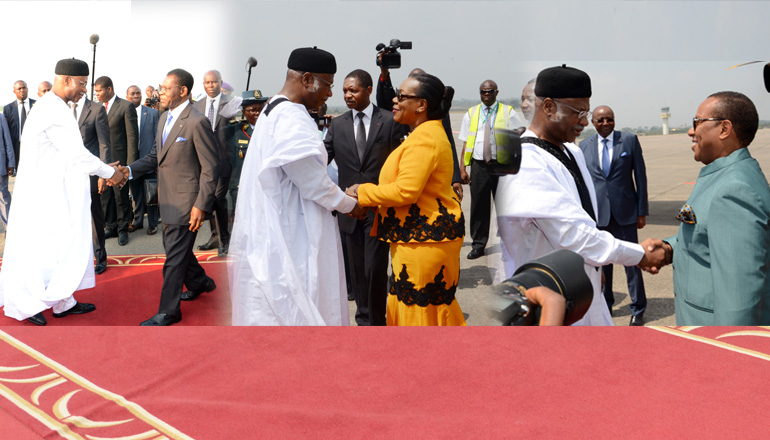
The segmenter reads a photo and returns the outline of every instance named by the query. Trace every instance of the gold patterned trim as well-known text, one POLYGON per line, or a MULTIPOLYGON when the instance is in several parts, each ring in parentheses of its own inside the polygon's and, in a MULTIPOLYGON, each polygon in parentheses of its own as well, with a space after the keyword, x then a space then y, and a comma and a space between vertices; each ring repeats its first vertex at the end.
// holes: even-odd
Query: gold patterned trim
MULTIPOLYGON (((13 350, 27 357, 20 365, 0 365, 0 395, 12 404, 32 417, 44 426, 67 439, 84 439, 93 440, 192 439, 151 414, 136 403, 128 401, 124 397, 99 387, 84 378, 4 332, 0 330, 0 359, 10 359, 9 355, 2 355, 2 351, 13 350), (91 420, 83 416, 71 413, 70 402, 76 394, 82 401, 96 402, 98 406, 112 405, 110 413, 124 413, 119 419, 105 421, 91 420), (41 403, 43 395, 58 392, 55 403, 41 403), (29 386, 36 383, 43 383, 30 392, 29 386), (104 428, 110 428, 106 438, 104 428)), ((50 397, 44 400, 48 402, 55 399, 50 397)))
MULTIPOLYGON (((764 360, 770 361, 770 353, 765 353, 737 345, 722 341, 721 339, 739 336, 760 337, 766 338, 770 336, 770 327, 756 327, 756 330, 727 331, 715 337, 711 337, 694 334, 692 332, 703 327, 691 326, 682 326, 678 327, 647 327, 649 328, 676 336, 710 345, 730 351, 743 354, 764 360)), ((713 329, 718 327, 709 327, 713 329)))

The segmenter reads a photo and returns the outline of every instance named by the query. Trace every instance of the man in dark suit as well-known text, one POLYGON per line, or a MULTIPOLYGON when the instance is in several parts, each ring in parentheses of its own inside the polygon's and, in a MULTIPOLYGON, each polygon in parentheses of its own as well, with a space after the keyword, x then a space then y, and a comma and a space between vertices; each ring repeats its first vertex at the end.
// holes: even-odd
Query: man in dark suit
MULTIPOLYGON (((373 85, 371 75, 360 69, 352 72, 346 77, 343 86, 344 99, 350 111, 332 120, 324 141, 327 150, 329 163, 334 159, 339 169, 339 186, 343 189, 360 183, 377 183, 380 171, 389 154, 400 144, 400 140, 406 133, 406 127, 394 122, 392 114, 372 105, 370 101, 373 85)), ((358 325, 385 325, 387 294, 387 269, 389 245, 370 235, 375 216, 371 210, 364 220, 359 220, 343 215, 337 215, 340 230, 345 236, 351 270, 351 280, 357 308, 355 318, 358 325)))
MULTIPOLYGON (((76 118, 84 145, 94 156, 98 157, 105 163, 111 163, 110 138, 107 114, 103 106, 88 99, 84 96, 82 100, 75 103, 76 118)), ((105 245, 104 214, 100 195, 107 190, 105 180, 95 176, 90 176, 91 202, 91 211, 92 223, 94 231, 93 238, 94 255, 96 260, 95 273, 101 275, 107 268, 107 255, 105 245)))
MULTIPOLYGON (((599 106, 594 110, 592 122, 598 134, 581 141, 579 145, 584 154, 587 166, 594 184, 598 209, 597 224, 599 229, 608 231, 618 239, 637 243, 638 239, 637 229, 645 227, 648 205, 646 174, 641 145, 636 135, 613 130, 615 123, 613 110, 607 106, 599 106)), ((630 325, 643 325, 644 321, 643 316, 647 303, 641 271, 637 266, 625 267, 631 304, 631 315, 630 325)), ((612 288, 613 268, 611 264, 603 266, 604 278, 603 294, 611 312, 614 302, 614 297, 612 288)))
POLYGON ((193 300, 203 293, 213 291, 216 287, 214 280, 208 277, 193 253, 194 241, 207 213, 211 212, 215 199, 215 193, 218 177, 218 154, 215 140, 209 120, 189 104, 189 95, 194 83, 193 76, 183 69, 174 69, 168 73, 161 85, 160 97, 163 107, 170 109, 160 117, 155 146, 149 154, 123 169, 126 175, 135 178, 157 170, 158 175, 159 207, 163 225, 163 239, 166 258, 163 268, 163 283, 158 314, 140 324, 144 326, 168 326, 181 320, 180 300, 193 300), (189 290, 182 293, 183 286, 189 290))
POLYGON ((195 102, 194 107, 209 119, 217 141, 219 176, 216 192, 216 199, 214 207, 214 217, 210 221, 211 235, 208 242, 198 247, 199 250, 208 250, 218 248, 218 255, 223 256, 227 254, 230 240, 229 225, 229 220, 226 197, 232 172, 232 166, 229 159, 228 150, 229 141, 226 128, 229 118, 235 115, 240 108, 241 98, 222 93, 222 80, 220 72, 216 70, 210 70, 204 76, 204 88, 207 94, 206 98, 195 102))
MULTIPOLYGON (((118 161, 122 167, 136 160, 138 151, 138 129, 136 112, 132 104, 116 96, 112 80, 105 75, 96 79, 94 89, 97 99, 103 106, 107 113, 110 130, 110 144, 112 161, 118 161)), ((106 227, 105 232, 106 238, 118 236, 118 243, 122 246, 128 243, 128 228, 133 216, 133 212, 129 198, 129 184, 122 187, 113 186, 102 193, 102 202, 104 210, 106 227)))
POLYGON ((15 167, 15 157, 9 129, 4 115, 0 115, 0 219, 5 227, 7 227, 7 222, 11 200, 11 195, 8 189, 8 176, 12 174, 15 167))
MULTIPOLYGON (((26 82, 22 80, 17 80, 14 84, 13 91, 17 99, 4 106, 3 111, 10 132, 17 168, 20 161, 20 140, 27 115, 36 101, 33 99, 28 99, 28 88, 26 82)), ((14 170, 13 175, 16 175, 14 170)))
MULTIPOLYGON (((158 125, 159 115, 158 111, 153 108, 141 105, 142 93, 138 86, 132 85, 127 90, 127 99, 133 106, 137 114, 137 119, 139 135, 138 150, 138 158, 142 158, 151 152, 154 145, 158 125)), ((157 234, 159 217, 157 205, 147 207, 145 200, 144 180, 149 177, 154 177, 154 172, 135 179, 129 183, 134 204, 134 217, 128 231, 133 232, 143 228, 143 221, 146 210, 148 218, 147 236, 157 234)))

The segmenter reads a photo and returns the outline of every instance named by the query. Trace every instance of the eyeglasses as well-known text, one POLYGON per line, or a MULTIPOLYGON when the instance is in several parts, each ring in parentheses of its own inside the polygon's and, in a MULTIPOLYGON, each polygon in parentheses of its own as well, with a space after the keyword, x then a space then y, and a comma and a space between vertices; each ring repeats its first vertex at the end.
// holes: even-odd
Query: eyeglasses
POLYGON ((693 131, 695 130, 700 122, 709 121, 724 121, 728 119, 720 118, 693 118, 693 131))
POLYGON ((499 90, 495 89, 484 89, 480 90, 480 92, 481 95, 493 94, 497 92, 499 90))
POLYGON ((422 99, 424 98, 414 95, 410 95, 404 94, 399 90, 396 95, 397 101, 401 102, 407 99, 422 99))
POLYGON ((575 108, 567 104, 556 99, 551 98, 555 103, 561 104, 572 110, 577 113, 578 113, 578 119, 582 119, 584 118, 589 119, 593 112, 586 110, 587 111, 582 111, 575 108))
POLYGON ((609 123, 613 123, 614 121, 614 119, 612 118, 606 117, 595 120, 594 122, 598 124, 609 123))
POLYGON ((330 90, 333 89, 334 84, 331 82, 327 81, 319 76, 315 74, 312 74, 314 77, 322 81, 328 85, 330 90))

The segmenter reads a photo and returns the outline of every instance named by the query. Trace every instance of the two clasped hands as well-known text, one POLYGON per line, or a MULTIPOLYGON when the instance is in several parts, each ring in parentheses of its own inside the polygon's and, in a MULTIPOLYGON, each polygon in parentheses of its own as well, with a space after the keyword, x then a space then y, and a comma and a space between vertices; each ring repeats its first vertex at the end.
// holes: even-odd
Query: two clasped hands
POLYGON ((662 267, 672 263, 673 251, 671 245, 659 239, 651 239, 644 240, 641 244, 645 252, 645 254, 638 266, 643 270, 652 274, 657 274, 662 267))
POLYGON ((129 172, 127 168, 120 166, 118 161, 106 165, 113 167, 114 172, 113 176, 107 179, 101 178, 98 179, 98 193, 101 195, 107 186, 117 186, 121 188, 125 185, 128 180, 129 172))
MULTIPOLYGON (((355 208, 345 215, 361 220, 365 219, 368 212, 370 208, 363 207, 356 203, 355 208)), ((357 189, 359 186, 359 184, 354 184, 353 186, 349 187, 345 190, 345 194, 357 200, 358 198, 357 189)))

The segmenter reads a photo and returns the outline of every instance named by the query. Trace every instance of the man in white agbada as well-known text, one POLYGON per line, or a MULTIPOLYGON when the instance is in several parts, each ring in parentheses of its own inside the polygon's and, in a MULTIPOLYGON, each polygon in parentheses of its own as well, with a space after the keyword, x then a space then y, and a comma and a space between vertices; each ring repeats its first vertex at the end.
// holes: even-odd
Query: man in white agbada
POLYGON ((327 177, 327 154, 316 125, 307 110, 319 108, 330 96, 337 65, 332 54, 316 48, 301 48, 292 52, 288 64, 289 69, 284 87, 270 102, 257 121, 242 170, 230 249, 231 261, 229 270, 233 325, 349 325, 349 317, 344 269, 337 221, 332 215, 333 211, 359 216, 365 211, 327 177))
POLYGON ((111 184, 124 184, 123 174, 115 167, 102 162, 85 148, 69 102, 77 102, 85 93, 89 70, 85 62, 73 58, 57 62, 53 89, 39 100, 27 118, 21 142, 27 157, 23 166, 18 169, 15 184, 13 206, 10 212, 2 269, 0 273, 0 306, 4 306, 4 315, 20 320, 26 319, 37 325, 46 325, 42 311, 52 308, 54 317, 86 313, 96 310, 94 304, 80 303, 73 298, 74 291, 95 286, 90 207, 90 188, 89 175, 96 175, 109 180, 111 184), (50 228, 51 217, 57 218, 57 228, 50 228))
POLYGON ((610 233, 597 229, 595 220, 596 204, 594 187, 581 150, 573 143, 588 123, 591 91, 590 79, 586 73, 574 68, 562 66, 546 69, 538 75, 535 88, 535 113, 530 127, 522 136, 522 159, 519 174, 502 177, 499 182, 496 209, 506 277, 511 276, 516 269, 527 262, 558 249, 567 249, 575 252, 584 258, 585 270, 593 285, 594 295, 591 305, 584 317, 572 325, 614 325, 601 291, 601 267, 606 264, 636 265, 640 263, 646 264, 645 252, 640 245, 615 239, 610 233))

